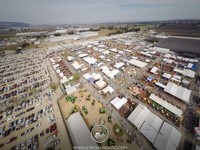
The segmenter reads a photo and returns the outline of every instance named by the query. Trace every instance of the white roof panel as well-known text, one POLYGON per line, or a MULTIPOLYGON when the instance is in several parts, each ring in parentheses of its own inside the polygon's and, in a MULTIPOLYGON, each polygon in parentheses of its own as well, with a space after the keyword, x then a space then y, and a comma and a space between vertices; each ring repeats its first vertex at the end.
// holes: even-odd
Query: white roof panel
POLYGON ((171 142, 177 147, 178 147, 181 137, 181 133, 175 128, 171 125, 166 122, 165 122, 162 127, 160 131, 161 135, 162 134, 170 140, 170 142, 171 142))
POLYGON ((166 137, 159 133, 154 144, 154 147, 158 150, 175 150, 178 148, 170 142, 166 137))
POLYGON ((91 146, 91 149, 95 150, 98 146, 94 141, 91 136, 90 131, 87 126, 85 122, 79 112, 76 113, 72 114, 66 121, 67 127, 68 127, 71 139, 72 139, 73 145, 78 146, 91 146))
POLYGON ((151 128, 153 127, 146 122, 144 122, 144 123, 140 129, 140 132, 152 143, 154 143, 156 139, 158 133, 157 132, 154 128, 151 128))
POLYGON ((156 74, 158 73, 156 72, 160 69, 159 68, 154 66, 150 71, 151 73, 156 74))
POLYGON ((132 59, 128 61, 130 64, 135 66, 141 68, 145 67, 147 64, 147 63, 134 59, 132 59))
POLYGON ((147 123, 151 125, 154 129, 154 130, 159 131, 163 123, 163 120, 162 120, 157 116, 154 114, 150 112, 149 112, 145 120, 147 123))
POLYGON ((129 116, 127 119, 133 124, 137 127, 138 131, 139 130, 145 120, 147 116, 150 111, 144 106, 140 104, 138 104, 138 105, 135 109, 129 116))
POLYGON ((163 90, 166 92, 182 100, 183 101, 187 102, 188 103, 190 98, 191 92, 191 90, 189 90, 180 86, 176 85, 175 83, 169 82, 168 83, 165 89, 163 90))
POLYGON ((182 110, 171 104, 166 101, 165 101, 157 96, 153 94, 151 94, 149 98, 156 102, 157 103, 170 111, 176 115, 180 117, 181 117, 183 113, 182 110))
POLYGON ((128 100, 127 99, 123 97, 121 100, 119 97, 117 97, 111 101, 111 103, 118 111, 128 100))

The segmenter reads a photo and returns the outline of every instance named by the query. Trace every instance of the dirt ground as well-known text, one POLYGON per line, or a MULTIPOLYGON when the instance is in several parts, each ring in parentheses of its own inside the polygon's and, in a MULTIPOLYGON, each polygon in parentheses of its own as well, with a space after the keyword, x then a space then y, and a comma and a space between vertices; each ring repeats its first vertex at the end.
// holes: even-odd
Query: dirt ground
MULTIPOLYGON (((84 119, 89 128, 92 126, 101 124, 100 123, 100 118, 103 123, 105 120, 104 126, 106 126, 109 131, 110 136, 108 136, 116 142, 116 146, 123 146, 127 147, 128 150, 134 150, 139 149, 137 145, 135 144, 131 144, 127 143, 128 136, 124 133, 122 137, 116 137, 116 136, 113 132, 113 125, 118 122, 112 118, 112 123, 109 123, 107 120, 109 115, 110 115, 109 113, 99 114, 99 108, 103 107, 103 105, 94 98, 91 93, 90 93, 84 89, 82 89, 73 94, 74 97, 77 97, 74 103, 65 101, 66 96, 64 96, 58 101, 63 117, 65 118, 69 117, 71 111, 74 106, 76 105, 79 107, 79 111, 83 114, 84 119), (88 111, 88 114, 86 114, 82 111, 82 107, 85 106, 88 111), (93 107, 91 104, 93 100, 95 100, 95 104, 93 107), (90 100, 86 100, 89 94, 90 96, 90 100), (104 121, 102 121, 103 119, 104 121)), ((106 145, 106 142, 105 142, 101 145, 106 145)))

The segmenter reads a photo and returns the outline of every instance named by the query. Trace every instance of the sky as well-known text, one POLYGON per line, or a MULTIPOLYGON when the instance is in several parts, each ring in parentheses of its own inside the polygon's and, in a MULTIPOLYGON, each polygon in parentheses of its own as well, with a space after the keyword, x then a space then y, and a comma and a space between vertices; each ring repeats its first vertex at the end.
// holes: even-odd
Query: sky
POLYGON ((182 19, 200 19, 200 0, 0 0, 0 21, 24 22, 31 24, 64 24, 87 23, 100 23, 104 22, 143 21, 155 21, 159 20, 182 19))

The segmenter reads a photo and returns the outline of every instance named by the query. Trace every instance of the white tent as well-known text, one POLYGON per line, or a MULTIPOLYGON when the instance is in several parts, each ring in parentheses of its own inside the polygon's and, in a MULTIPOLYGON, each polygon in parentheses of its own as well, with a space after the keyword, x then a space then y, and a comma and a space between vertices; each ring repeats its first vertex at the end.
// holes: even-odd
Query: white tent
POLYGON ((164 77, 166 78, 169 79, 171 78, 171 75, 167 73, 165 73, 161 76, 164 77))
POLYGON ((160 87, 163 88, 167 87, 163 84, 159 82, 156 82, 155 84, 160 87))
POLYGON ((73 68, 76 70, 80 70, 81 69, 81 65, 76 61, 75 60, 72 64, 73 68))
POLYGON ((162 120, 157 116, 149 111, 146 107, 140 104, 138 104, 138 105, 134 110, 129 116, 127 119, 134 125, 136 126, 138 130, 140 130, 147 139, 153 144, 156 149, 161 150, 174 150, 178 147, 181 137, 181 133, 175 128, 169 124, 165 122, 163 124, 163 120, 162 120))
POLYGON ((93 78, 95 81, 101 79, 103 77, 98 73, 94 73, 92 74, 91 74, 93 78))
POLYGON ((146 118, 145 119, 146 122, 152 126, 150 127, 152 127, 157 131, 159 131, 163 123, 163 120, 159 118, 159 117, 154 114, 150 112, 149 112, 146 118))
POLYGON ((109 85, 105 87, 102 91, 105 95, 106 94, 109 92, 111 94, 116 90, 112 89, 114 88, 112 87, 109 85))
POLYGON ((181 137, 181 133, 175 128, 171 125, 166 122, 165 121, 160 131, 160 133, 164 135, 164 136, 168 138, 169 141, 170 139, 170 143, 171 142, 177 147, 178 147, 181 137))
POLYGON ((152 93, 149 97, 149 98, 157 103, 163 107, 167 109, 171 112, 180 117, 181 117, 183 113, 182 110, 171 104, 166 101, 165 101, 157 96, 153 94, 152 93))
POLYGON ((70 84, 66 86, 65 87, 65 92, 68 94, 66 95, 70 95, 77 91, 77 88, 75 86, 71 86, 70 84))
POLYGON ((89 57, 85 57, 82 59, 88 63, 88 64, 93 65, 97 62, 97 59, 96 59, 92 57, 87 56, 89 57))
POLYGON ((158 132, 150 125, 146 122, 144 122, 144 123, 140 129, 140 132, 153 144, 155 142, 158 132))
POLYGON ((145 56, 152 57, 154 56, 146 52, 142 51, 140 53, 145 56))
POLYGON ((150 71, 151 73, 156 74, 158 73, 156 72, 160 69, 159 68, 154 66, 150 71))
POLYGON ((154 47, 152 50, 162 53, 166 53, 165 54, 170 52, 170 49, 163 48, 159 47, 154 47))
POLYGON ((81 58, 88 56, 88 54, 84 53, 83 53, 78 56, 81 58))
POLYGON ((127 99, 123 97, 121 100, 119 97, 115 97, 117 98, 114 98, 111 102, 111 103, 118 111, 128 100, 127 99))
POLYGON ((62 71, 60 74, 59 72, 59 75, 62 79, 64 76, 63 72, 62 71))
POLYGON ((71 56, 68 56, 67 59, 69 61, 73 61, 75 58, 71 56))
POLYGON ((138 104, 138 105, 134 110, 129 116, 127 119, 134 125, 136 126, 138 130, 139 130, 146 118, 149 112, 150 112, 149 109, 148 109, 144 106, 140 104, 138 104))
POLYGON ((159 134, 158 135, 154 144, 154 147, 159 150, 176 150, 179 145, 181 138, 182 135, 181 134, 178 130, 171 125, 166 122, 165 122, 162 127, 159 134))
POLYGON ((60 81, 61 84, 63 84, 69 81, 69 79, 65 76, 67 78, 62 78, 60 81))
POLYGON ((165 89, 163 90, 166 92, 178 98, 183 101, 188 103, 190 98, 191 90, 189 90, 181 86, 179 86, 171 82, 168 82, 168 83, 165 89))
POLYGON ((147 64, 147 63, 134 59, 132 59, 128 61, 130 64, 135 66, 141 68, 145 67, 147 64))
POLYGON ((114 69, 110 71, 108 75, 110 78, 115 78, 117 74, 118 75, 120 73, 119 70, 115 69, 114 69))
POLYGON ((94 141, 91 136, 90 130, 88 128, 85 122, 79 112, 73 114, 66 120, 66 124, 69 131, 70 137, 74 146, 90 147, 91 150, 94 150, 98 148, 98 146, 94 141))
POLYGON ((184 69, 183 71, 183 75, 188 77, 193 78, 195 77, 195 72, 189 69, 184 69))
POLYGON ((176 68, 175 67, 173 71, 181 74, 187 77, 194 78, 195 76, 195 72, 189 69, 185 69, 183 70, 176 68))
POLYGON ((87 80, 92 77, 89 73, 87 73, 82 76, 87 80))
POLYGON ((104 88, 107 84, 105 81, 101 80, 100 80, 95 83, 96 85, 100 90, 104 88))
POLYGON ((154 147, 158 150, 175 150, 178 148, 170 142, 167 138, 168 137, 166 137, 159 133, 154 144, 154 147))
POLYGON ((124 66, 124 63, 122 62, 118 62, 120 63, 117 63, 113 66, 118 69, 124 66))

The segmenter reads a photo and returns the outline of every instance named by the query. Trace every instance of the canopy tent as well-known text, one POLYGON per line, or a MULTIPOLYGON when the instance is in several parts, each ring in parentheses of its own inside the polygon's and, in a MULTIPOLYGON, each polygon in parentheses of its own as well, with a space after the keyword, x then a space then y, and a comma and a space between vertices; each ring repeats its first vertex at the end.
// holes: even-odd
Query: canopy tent
POLYGON ((178 148, 170 142, 166 137, 159 133, 154 144, 154 147, 158 150, 175 150, 178 148))
POLYGON ((157 75, 158 73, 156 72, 160 69, 159 68, 154 66, 150 71, 152 73, 157 75))
POLYGON ((94 150, 98 148, 98 146, 94 141, 91 136, 90 130, 88 128, 85 122, 79 112, 73 114, 65 121, 68 129, 71 140, 74 146, 90 146, 92 150, 94 150))
POLYGON ((149 98, 157 103, 167 109, 171 112, 180 117, 181 117, 183 113, 182 110, 171 104, 166 101, 165 101, 157 96, 153 94, 152 93, 149 97, 149 98))
POLYGON ((159 150, 176 150, 179 145, 181 138, 181 133, 175 128, 171 125, 166 122, 165 121, 161 129, 159 134, 158 135, 154 144, 154 147, 159 150))
POLYGON ((159 118, 159 117, 154 114, 150 112, 149 112, 146 118, 145 117, 145 122, 147 122, 150 126, 154 128, 154 130, 158 132, 160 129, 163 123, 163 120, 159 118))
POLYGON ((99 80, 95 83, 96 85, 100 90, 104 88, 107 84, 106 82, 102 80, 99 80))
POLYGON ((154 143, 156 139, 158 132, 150 125, 146 122, 144 122, 144 123, 140 129, 140 132, 152 143, 154 143))
POLYGON ((161 127, 163 122, 163 120, 162 120, 157 116, 149 111, 149 109, 144 106, 140 104, 138 104, 138 105, 135 109, 129 116, 127 119, 138 128, 138 130, 140 129, 142 125, 145 121, 158 132, 161 127))
POLYGON ((181 74, 187 77, 194 78, 195 76, 195 72, 189 69, 185 69, 183 70, 176 68, 175 67, 173 71, 181 74))
POLYGON ((128 61, 130 64, 135 66, 141 68, 145 67, 147 64, 147 63, 134 59, 132 59, 128 61))
POLYGON ((107 94, 109 92, 111 94, 115 91, 114 88, 109 85, 107 86, 101 91, 105 94, 107 94))
POLYGON ((191 92, 191 90, 189 90, 181 86, 179 86, 171 82, 168 82, 168 83, 164 90, 165 92, 170 94, 187 103, 188 103, 190 98, 191 92))
POLYGON ((164 89, 166 86, 163 84, 159 82, 156 82, 155 84, 160 87, 164 89))
POLYGON ((169 139, 171 143, 172 142, 176 147, 178 147, 181 137, 181 133, 175 128, 173 126, 166 122, 165 121, 160 131, 160 133, 164 135, 166 138, 167 136, 168 141, 169 139))
POLYGON ((117 98, 114 98, 111 102, 112 105, 118 110, 128 101, 124 96, 121 100, 119 97, 115 97, 117 98))
POLYGON ((136 126, 138 130, 139 130, 145 120, 145 119, 150 111, 144 106, 140 104, 138 104, 138 105, 134 110, 129 116, 127 119, 134 125, 136 126))
POLYGON ((169 79, 171 78, 171 75, 167 73, 165 73, 161 76, 164 77, 166 78, 169 79))

